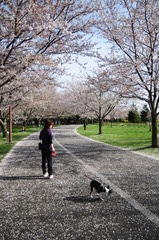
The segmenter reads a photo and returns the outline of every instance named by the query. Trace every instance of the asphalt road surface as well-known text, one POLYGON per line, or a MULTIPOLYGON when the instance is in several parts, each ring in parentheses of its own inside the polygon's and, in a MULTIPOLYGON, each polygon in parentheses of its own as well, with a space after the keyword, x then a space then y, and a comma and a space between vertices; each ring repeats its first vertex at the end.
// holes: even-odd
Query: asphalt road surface
POLYGON ((57 154, 54 158, 54 179, 44 179, 42 175, 41 166, 41 153, 38 149, 38 137, 39 133, 34 134, 24 139, 17 144, 4 159, 0 165, 0 240, 99 240, 159 240, 159 159, 136 154, 134 152, 128 151, 90 140, 81 136, 76 133, 76 126, 70 126, 54 127, 54 143, 57 154), (94 192, 94 198, 90 199, 90 180, 88 176, 99 181, 107 186, 109 184, 113 191, 111 195, 102 194, 103 200, 102 202, 94 192))

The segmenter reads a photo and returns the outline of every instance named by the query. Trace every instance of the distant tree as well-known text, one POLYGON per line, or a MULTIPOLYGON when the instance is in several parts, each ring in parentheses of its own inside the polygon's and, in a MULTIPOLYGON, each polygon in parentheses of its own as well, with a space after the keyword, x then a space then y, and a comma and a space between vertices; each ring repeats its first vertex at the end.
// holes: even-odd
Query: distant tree
POLYGON ((67 100, 70 107, 73 110, 82 117, 86 118, 87 117, 91 117, 96 118, 98 119, 99 127, 99 134, 102 134, 102 123, 106 116, 108 116, 113 110, 116 107, 120 100, 120 95, 115 92, 113 92, 113 87, 111 83, 111 81, 110 74, 106 71, 101 71, 101 69, 98 71, 97 69, 93 76, 88 75, 83 83, 82 84, 81 79, 80 79, 79 83, 71 84, 69 89, 68 90, 68 95, 67 100))
POLYGON ((146 123, 149 119, 149 110, 146 104, 145 106, 144 104, 143 109, 140 114, 141 119, 141 123, 142 122, 146 123))
POLYGON ((89 111, 93 113, 94 113, 98 120, 99 129, 98 134, 102 134, 102 123, 106 116, 111 113, 119 101, 119 96, 118 94, 112 93, 111 81, 111 80, 105 70, 105 72, 97 73, 92 77, 90 76, 89 75, 85 83, 87 87, 87 99, 86 106, 89 111))
POLYGON ((130 110, 128 114, 128 121, 134 123, 139 123, 140 121, 140 117, 138 113, 139 112, 133 111, 135 110, 130 110))
POLYGON ((140 116, 135 105, 133 103, 132 108, 128 113, 128 121, 132 123, 138 123, 142 120, 140 120, 140 116))

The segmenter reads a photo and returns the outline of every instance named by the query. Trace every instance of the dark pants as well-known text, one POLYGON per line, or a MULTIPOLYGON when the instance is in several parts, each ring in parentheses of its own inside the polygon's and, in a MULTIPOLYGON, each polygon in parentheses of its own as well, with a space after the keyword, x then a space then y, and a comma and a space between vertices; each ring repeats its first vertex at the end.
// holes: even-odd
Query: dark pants
POLYGON ((52 173, 52 155, 51 151, 48 151, 42 150, 42 170, 44 175, 47 171, 47 166, 48 168, 48 172, 49 176, 52 175, 53 171, 52 173))

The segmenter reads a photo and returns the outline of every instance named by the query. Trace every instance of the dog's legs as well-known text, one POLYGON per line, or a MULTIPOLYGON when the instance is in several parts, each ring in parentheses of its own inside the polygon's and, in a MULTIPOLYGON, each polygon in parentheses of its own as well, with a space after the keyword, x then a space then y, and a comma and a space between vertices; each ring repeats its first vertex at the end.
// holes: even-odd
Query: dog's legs
POLYGON ((97 195, 99 198, 99 199, 103 201, 104 200, 100 195, 98 192, 97 195))

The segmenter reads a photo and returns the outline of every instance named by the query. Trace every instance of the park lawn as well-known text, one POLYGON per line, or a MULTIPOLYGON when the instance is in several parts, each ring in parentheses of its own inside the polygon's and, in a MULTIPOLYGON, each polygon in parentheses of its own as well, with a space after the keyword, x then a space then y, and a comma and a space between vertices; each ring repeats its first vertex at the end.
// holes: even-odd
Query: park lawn
POLYGON ((35 127, 27 126, 25 131, 23 133, 21 127, 13 127, 13 130, 12 143, 9 143, 9 141, 8 137, 6 138, 2 138, 2 135, 0 135, 0 162, 4 157, 11 149, 17 142, 30 135, 31 134, 40 130, 40 128, 35 127))
POLYGON ((113 122, 112 127, 110 123, 105 123, 102 128, 102 133, 100 136, 98 133, 98 124, 91 124, 87 125, 87 129, 85 131, 82 126, 77 129, 78 133, 82 135, 98 141, 100 141, 111 145, 116 146, 135 151, 159 158, 159 148, 156 149, 151 147, 151 135, 150 126, 147 124, 142 124, 120 123, 114 123, 113 122))

